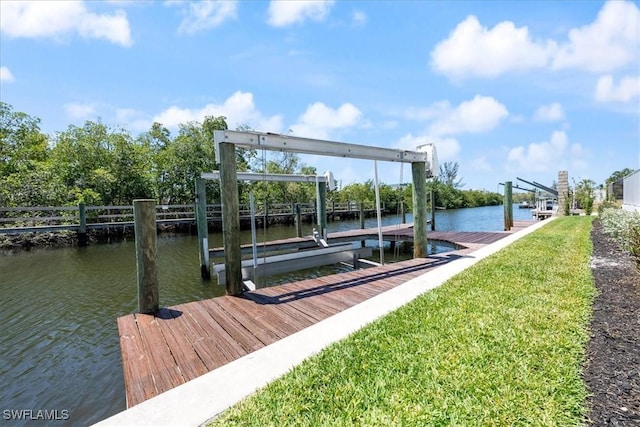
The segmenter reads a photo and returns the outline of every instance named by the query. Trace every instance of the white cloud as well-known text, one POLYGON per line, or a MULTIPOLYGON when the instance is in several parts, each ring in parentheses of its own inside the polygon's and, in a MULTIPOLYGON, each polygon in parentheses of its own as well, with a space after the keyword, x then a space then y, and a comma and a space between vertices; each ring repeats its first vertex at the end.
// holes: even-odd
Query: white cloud
POLYGON ((450 135, 466 133, 480 133, 489 131, 495 128, 502 119, 506 118, 509 114, 505 106, 492 97, 477 95, 471 100, 462 102, 459 106, 453 108, 444 104, 438 103, 436 108, 441 111, 436 111, 437 119, 432 124, 429 129, 429 134, 434 135, 450 135))
POLYGON ((597 101, 602 102, 628 102, 637 97, 640 98, 640 77, 634 76, 625 77, 621 79, 618 85, 614 85, 614 78, 610 75, 606 75, 599 78, 595 90, 594 96, 597 101))
POLYGON ((188 9, 185 13, 186 15, 182 21, 178 28, 178 33, 191 35, 195 33, 212 29, 220 25, 227 20, 236 18, 237 14, 237 2, 228 0, 208 0, 195 2, 179 3, 172 2, 166 4, 173 5, 188 5, 188 9))
POLYGON ((395 148, 405 150, 415 151, 418 146, 428 144, 434 144, 436 148, 437 157, 440 164, 444 162, 456 160, 460 151, 460 144, 455 138, 442 138, 435 136, 415 136, 410 133, 402 137, 394 144, 395 148))
POLYGON ((2 32, 12 37, 22 37, 27 38, 48 37, 59 39, 74 32, 85 38, 105 39, 113 43, 130 47, 133 43, 126 14, 123 10, 117 10, 112 14, 96 14, 88 11, 83 2, 73 1, 56 1, 52 2, 30 1, 5 1, 0 3, 0 27, 2 32))
POLYGON ((73 120, 84 120, 94 118, 96 115, 96 105, 91 103, 69 103, 64 105, 64 109, 68 117, 73 120))
POLYGON ((354 26, 359 27, 366 25, 367 21, 367 15, 363 12, 359 10, 357 10, 353 12, 352 17, 352 21, 354 26))
POLYGON ((363 124, 361 111, 351 103, 342 104, 338 109, 332 109, 321 102, 317 102, 307 107, 306 111, 298 118, 298 122, 290 127, 295 136, 323 139, 329 139, 330 131, 337 129, 341 129, 363 124))
POLYGON ((579 68, 594 72, 605 72, 620 68, 631 63, 637 62, 640 58, 640 10, 636 4, 626 1, 606 1, 594 22, 579 28, 572 29, 569 33, 569 42, 561 45, 553 61, 553 69, 572 68, 579 68))
POLYGON ((567 168, 582 170, 587 166, 586 158, 587 154, 583 148, 579 143, 570 143, 566 134, 564 131, 554 131, 548 141, 537 143, 532 143, 527 146, 520 146, 513 148, 508 152, 507 159, 507 165, 508 169, 516 171, 525 170, 539 172, 551 172, 567 168))
POLYGON ((12 73, 9 68, 5 66, 1 66, 0 69, 0 82, 4 82, 9 83, 13 82, 15 79, 12 73))
POLYGON ((458 24, 446 39, 437 44, 431 52, 431 67, 436 71, 452 78, 482 77, 487 78, 495 77, 513 71, 537 69, 548 69, 555 70, 573 68, 594 72, 609 72, 633 64, 637 64, 640 58, 640 10, 634 2, 626 1, 606 1, 593 23, 568 31, 568 41, 548 40, 543 42, 533 40, 527 27, 517 27, 510 21, 500 22, 490 29, 481 25, 476 16, 470 16, 458 24))
POLYGON ((510 71, 546 67, 549 57, 549 52, 553 47, 552 42, 544 45, 532 41, 527 27, 517 28, 513 22, 507 21, 499 23, 491 29, 482 26, 475 16, 469 16, 456 27, 445 40, 437 44, 431 53, 431 66, 436 71, 454 78, 476 77, 494 77, 510 71))
POLYGON ((148 115, 138 110, 127 108, 121 108, 115 110, 116 116, 116 124, 123 127, 123 128, 135 131, 144 132, 148 131, 152 125, 152 121, 148 115))
POLYGON ((190 121, 202 121, 205 116, 225 116, 230 129, 234 129, 239 125, 249 125, 250 127, 259 131, 280 133, 282 130, 282 117, 278 115, 267 117, 257 110, 253 100, 253 93, 237 91, 221 105, 215 104, 208 104, 201 108, 197 108, 191 109, 172 106, 155 116, 152 120, 162 124, 168 128, 177 128, 179 124, 186 123, 190 121))
POLYGON ((544 122, 553 122, 560 121, 565 119, 565 115, 563 107, 560 103, 555 102, 549 105, 544 105, 539 107, 534 114, 534 120, 544 122))
POLYGON ((269 5, 267 22, 271 25, 277 27, 283 27, 298 23, 302 23, 308 19, 315 21, 321 21, 325 19, 334 3, 334 0, 306 0, 288 1, 272 0, 269 5))
POLYGON ((489 162, 487 161, 486 156, 480 156, 480 157, 473 159, 471 163, 471 166, 473 170, 485 172, 489 172, 493 170, 493 168, 489 162))

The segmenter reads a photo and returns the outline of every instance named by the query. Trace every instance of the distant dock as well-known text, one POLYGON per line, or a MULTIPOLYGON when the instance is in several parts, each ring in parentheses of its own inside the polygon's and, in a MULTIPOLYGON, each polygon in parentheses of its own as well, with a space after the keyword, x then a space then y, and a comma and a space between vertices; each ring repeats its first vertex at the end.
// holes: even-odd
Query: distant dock
MULTIPOLYGON (((461 249, 427 257, 386 264, 382 266, 331 275, 243 293, 240 297, 225 296, 162 308, 155 315, 131 314, 118 318, 127 407, 133 406, 268 345, 397 286, 430 270, 457 259, 529 225, 535 221, 517 221, 510 232, 428 232, 429 239, 444 241, 454 244, 461 249)), ((407 240, 412 228, 392 226, 391 237, 403 231, 407 240)), ((342 236, 351 240, 360 240, 365 234, 342 236)), ((353 230, 359 234, 368 230, 353 230)))

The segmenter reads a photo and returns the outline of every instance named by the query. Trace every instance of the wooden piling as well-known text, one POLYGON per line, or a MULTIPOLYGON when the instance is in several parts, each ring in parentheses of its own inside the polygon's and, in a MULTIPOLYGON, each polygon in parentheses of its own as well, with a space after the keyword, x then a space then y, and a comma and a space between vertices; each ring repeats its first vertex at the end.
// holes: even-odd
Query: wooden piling
MULTIPOLYGON (((359 207, 359 217, 360 227, 361 229, 365 229, 365 221, 364 214, 365 216, 364 202, 360 202, 359 207)), ((363 239, 361 242, 361 247, 365 247, 366 242, 363 239)))
POLYGON ((301 210, 300 206, 297 202, 294 206, 296 234, 297 237, 302 237, 302 227, 301 214, 301 210))
POLYGON ((327 190, 327 186, 326 182, 318 182, 317 213, 318 211, 317 219, 318 231, 324 240, 327 238, 327 211, 326 202, 327 190))
POLYGON ((240 242, 239 207, 235 145, 230 143, 218 143, 220 163, 220 180, 222 207, 223 229, 223 238, 225 259, 226 291, 227 295, 238 295, 242 294, 242 280, 241 261, 240 242))
POLYGON ((155 199, 141 199, 133 201, 136 254, 138 297, 138 311, 141 313, 155 313, 159 308, 159 290, 157 266, 156 262, 157 250, 156 211, 155 199))
POLYGON ((509 231, 513 226, 513 210, 512 187, 512 182, 507 180, 504 184, 504 230, 509 231))
POLYGON ((414 241, 414 258, 419 258, 426 257, 427 253, 427 220, 426 203, 427 199, 426 190, 426 162, 412 162, 413 202, 414 241))
POLYGON ((430 225, 431 231, 435 231, 435 193, 433 187, 432 187, 430 191, 430 208, 431 206, 430 212, 431 216, 430 220, 430 225))
POLYGON ((78 240, 78 244, 80 247, 84 247, 88 245, 87 231, 86 222, 86 206, 84 202, 80 202, 78 206, 79 214, 79 227, 77 235, 78 240))
POLYGON ((196 192, 195 209, 195 213, 197 229, 199 250, 199 256, 201 271, 201 278, 209 280, 211 277, 210 270, 208 236, 208 227, 206 211, 206 183, 204 179, 200 178, 196 178, 195 181, 196 192))

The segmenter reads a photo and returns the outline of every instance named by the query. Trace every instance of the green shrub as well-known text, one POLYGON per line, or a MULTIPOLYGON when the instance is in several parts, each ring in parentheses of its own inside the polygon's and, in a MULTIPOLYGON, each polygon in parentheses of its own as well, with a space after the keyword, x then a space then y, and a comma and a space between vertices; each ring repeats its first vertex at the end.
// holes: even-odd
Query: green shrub
POLYGON ((615 202, 607 200, 599 204, 597 212, 598 212, 598 216, 602 216, 604 210, 607 209, 612 209, 617 208, 617 206, 615 202))
POLYGON ((638 273, 640 273, 640 225, 632 225, 630 229, 629 236, 629 249, 631 253, 634 258, 635 267, 638 273))
POLYGON ((634 259, 635 267, 640 273, 640 212, 635 212, 612 208, 603 208, 600 217, 603 228, 605 232, 615 239, 622 249, 630 252, 634 259))

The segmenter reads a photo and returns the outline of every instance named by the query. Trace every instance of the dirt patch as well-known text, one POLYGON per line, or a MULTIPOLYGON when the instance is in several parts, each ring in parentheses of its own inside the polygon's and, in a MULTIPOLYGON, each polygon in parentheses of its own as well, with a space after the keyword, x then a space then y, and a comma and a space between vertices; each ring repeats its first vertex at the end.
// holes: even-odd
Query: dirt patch
POLYGON ((595 219, 592 231, 593 253, 591 261, 591 267, 596 286, 599 293, 594 302, 591 326, 591 338, 588 345, 584 377, 591 395, 588 401, 590 426, 640 426, 640 275, 635 270, 631 255, 627 252, 620 249, 616 243, 603 232, 600 222, 595 219))

